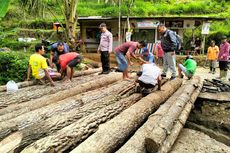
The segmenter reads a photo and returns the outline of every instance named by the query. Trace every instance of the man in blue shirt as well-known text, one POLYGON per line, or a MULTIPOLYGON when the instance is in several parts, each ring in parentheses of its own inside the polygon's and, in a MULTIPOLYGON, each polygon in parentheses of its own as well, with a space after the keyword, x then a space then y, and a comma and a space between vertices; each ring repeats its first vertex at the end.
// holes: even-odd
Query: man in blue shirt
POLYGON ((144 47, 142 53, 142 58, 146 61, 150 63, 154 63, 154 56, 149 50, 147 47, 144 47))

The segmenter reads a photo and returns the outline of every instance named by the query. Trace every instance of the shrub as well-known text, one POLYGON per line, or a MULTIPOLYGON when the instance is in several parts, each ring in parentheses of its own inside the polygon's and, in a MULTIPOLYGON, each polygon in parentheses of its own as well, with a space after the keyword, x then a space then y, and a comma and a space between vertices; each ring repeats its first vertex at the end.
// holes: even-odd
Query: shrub
POLYGON ((0 83, 1 85, 6 84, 9 80, 13 80, 16 82, 22 81, 26 79, 27 75, 27 69, 28 65, 29 55, 23 54, 25 53, 15 52, 0 52, 0 83))

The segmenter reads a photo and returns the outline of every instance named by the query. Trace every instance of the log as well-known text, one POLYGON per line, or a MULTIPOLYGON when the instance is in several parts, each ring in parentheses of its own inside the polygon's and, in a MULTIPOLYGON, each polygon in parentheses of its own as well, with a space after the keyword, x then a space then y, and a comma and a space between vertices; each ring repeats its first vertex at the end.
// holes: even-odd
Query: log
POLYGON ((115 153, 141 153, 146 152, 144 144, 144 140, 148 135, 152 129, 153 128, 152 125, 160 121, 163 115, 167 113, 168 110, 178 97, 181 95, 185 88, 185 85, 184 85, 178 89, 165 103, 160 106, 158 110, 154 113, 154 118, 153 115, 151 115, 145 124, 141 126, 129 140, 115 153))
POLYGON ((78 152, 85 153, 83 152, 90 153, 95 153, 104 152, 102 153, 110 152, 114 152, 131 134, 135 132, 135 131, 147 118, 152 112, 171 95, 178 89, 182 82, 183 81, 179 79, 175 79, 175 80, 168 82, 164 85, 162 86, 161 91, 158 91, 154 92, 143 98, 128 109, 124 111, 120 114, 111 120, 100 126, 96 133, 95 133, 87 139, 72 151, 70 152, 73 153, 80 153, 78 152))
MULTIPOLYGON (((77 95, 51 104, 36 110, 29 112, 23 114, 15 118, 1 122, 0 123, 0 139, 4 138, 4 137, 12 132, 17 131, 41 121, 46 119, 56 114, 63 112, 68 111, 72 109, 83 105, 84 104, 90 103, 92 100, 96 100, 105 97, 110 94, 111 95, 113 95, 117 93, 111 94, 113 87, 109 90, 100 91, 102 90, 93 91, 96 93, 88 92, 89 93, 84 93, 84 95, 77 95)), ((119 90, 121 86, 116 86, 115 90, 119 90)), ((124 88, 125 84, 125 82, 124 81, 123 86, 124 88)))
MULTIPOLYGON (((83 75, 87 75, 99 72, 103 69, 100 68, 96 68, 98 69, 91 69, 83 71, 77 71, 74 73, 74 77, 82 76, 83 75)), ((18 82, 17 84, 19 89, 20 88, 31 86, 36 84, 36 81, 34 80, 30 81, 18 82)), ((2 92, 6 91, 6 85, 2 85, 4 86, 0 86, 0 92, 2 92)))
POLYGON ((148 152, 157 152, 159 148, 165 139, 168 134, 170 134, 170 132, 173 127, 174 123, 178 118, 184 108, 184 107, 189 100, 192 94, 196 88, 197 88, 200 81, 200 78, 193 78, 193 79, 189 81, 185 88, 186 90, 177 98, 175 102, 170 108, 167 113, 161 119, 161 121, 156 124, 153 125, 153 129, 149 135, 145 139, 145 146, 148 152))
POLYGON ((193 93, 190 100, 189 101, 185 106, 178 119, 175 123, 172 130, 169 135, 168 135, 163 143, 160 147, 158 151, 158 153, 168 153, 171 149, 174 143, 179 135, 185 124, 192 108, 202 88, 202 82, 199 86, 193 93))
POLYGON ((103 123, 112 118, 133 104, 141 98, 141 94, 134 94, 129 97, 122 99, 115 103, 105 107, 96 112, 92 113, 88 116, 87 116, 60 130, 52 134, 33 143, 27 147, 21 152, 24 153, 39 153, 48 152, 51 150, 57 152, 68 152, 71 147, 75 146, 87 138, 88 136, 97 131, 98 127, 101 123, 103 123))
POLYGON ((114 85, 103 90, 100 90, 96 92, 89 92, 88 94, 84 94, 81 99, 84 104, 82 107, 78 107, 70 110, 70 111, 61 113, 53 116, 45 120, 36 123, 30 126, 27 125, 27 127, 17 132, 10 135, 1 142, 3 142, 9 140, 11 140, 13 136, 16 141, 13 143, 9 141, 8 143, 1 143, 4 144, 0 148, 7 148, 14 151, 19 152, 26 146, 39 139, 46 136, 51 134, 75 122, 81 118, 101 109, 106 106, 112 104, 120 98, 117 94, 118 93, 124 89, 127 85, 131 84, 133 84, 127 81, 122 81, 122 82, 114 85), (11 144, 10 146, 9 148, 9 143, 11 144))
POLYGON ((0 109, 0 115, 4 115, 4 114, 11 113, 11 117, 9 118, 12 118, 29 111, 43 107, 50 104, 64 99, 75 95, 81 93, 98 88, 99 88, 117 81, 120 80, 121 76, 121 74, 117 73, 110 73, 110 74, 99 79, 98 79, 96 83, 95 80, 79 85, 70 89, 64 90, 51 95, 46 95, 38 99, 33 100, 23 103, 15 105, 10 105, 10 106, 6 108, 0 109), (12 114, 11 112, 15 111, 12 114))
POLYGON ((0 100, 0 109, 1 107, 3 108, 13 104, 17 104, 25 102, 42 97, 42 96, 56 93, 59 91, 60 91, 72 88, 79 85, 93 80, 96 78, 98 79, 102 77, 100 76, 85 76, 83 77, 78 77, 73 79, 73 82, 69 83, 58 82, 55 87, 47 86, 42 85, 44 86, 39 85, 37 86, 33 86, 21 89, 16 92, 12 93, 9 94, 5 92, 1 93, 0 94, 2 98, 0 100), (34 92, 31 92, 32 91, 34 92))
POLYGON ((215 93, 211 93, 203 92, 205 93, 200 93, 198 97, 199 98, 212 101, 225 102, 229 102, 230 100, 230 96, 229 92, 223 92, 215 93))

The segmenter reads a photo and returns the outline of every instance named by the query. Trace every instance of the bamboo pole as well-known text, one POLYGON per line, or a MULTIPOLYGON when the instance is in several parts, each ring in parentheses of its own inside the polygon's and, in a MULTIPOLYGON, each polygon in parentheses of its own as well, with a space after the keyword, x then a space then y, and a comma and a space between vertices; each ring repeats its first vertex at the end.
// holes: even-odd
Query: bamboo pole
POLYGON ((189 81, 185 88, 186 90, 180 95, 172 106, 168 111, 167 114, 165 114, 161 120, 161 121, 154 125, 153 129, 150 134, 145 140, 145 144, 147 151, 152 152, 157 152, 160 146, 163 142, 168 134, 170 134, 171 129, 172 130, 174 122, 175 122, 181 113, 184 108, 184 107, 189 100, 192 94, 197 87, 198 87, 197 84, 199 84, 200 80, 200 78, 193 78, 193 79, 189 81))
POLYGON ((85 153, 83 152, 90 153, 95 153, 104 152, 102 153, 110 152, 114 152, 114 150, 122 144, 123 144, 126 139, 143 123, 152 112, 158 108, 161 103, 162 103, 179 88, 182 82, 182 80, 177 79, 172 81, 171 81, 162 86, 162 90, 154 92, 143 98, 128 109, 124 111, 113 119, 100 126, 97 132, 95 133, 87 139, 72 151, 70 152, 73 153, 85 153))

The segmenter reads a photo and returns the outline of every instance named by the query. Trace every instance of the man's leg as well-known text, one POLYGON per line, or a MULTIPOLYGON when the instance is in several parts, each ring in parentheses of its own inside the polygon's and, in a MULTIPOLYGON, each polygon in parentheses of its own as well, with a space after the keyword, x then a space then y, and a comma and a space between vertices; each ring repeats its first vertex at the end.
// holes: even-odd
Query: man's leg
POLYGON ((102 68, 102 72, 106 71, 105 70, 105 62, 104 58, 105 60, 104 54, 105 53, 101 51, 101 58, 102 68))
POLYGON ((110 66, 109 55, 109 51, 105 51, 104 56, 104 66, 105 72, 109 72, 110 70, 110 66))
POLYGON ((162 77, 166 77, 166 74, 168 70, 168 53, 165 53, 164 57, 163 58, 163 68, 162 77))
POLYGON ((172 74, 171 78, 175 78, 176 76, 176 56, 175 55, 171 55, 171 52, 168 56, 168 65, 172 73, 172 74))
POLYGON ((71 75, 71 71, 72 67, 71 69, 67 64, 66 70, 67 76, 65 81, 70 81, 71 75))

